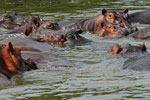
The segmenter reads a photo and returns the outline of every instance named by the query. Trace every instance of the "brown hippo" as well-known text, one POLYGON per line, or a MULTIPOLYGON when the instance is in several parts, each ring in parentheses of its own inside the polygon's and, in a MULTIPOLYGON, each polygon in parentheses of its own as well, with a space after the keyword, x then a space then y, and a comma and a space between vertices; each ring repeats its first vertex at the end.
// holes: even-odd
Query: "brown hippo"
POLYGON ((83 31, 84 32, 88 31, 90 32, 99 34, 102 29, 102 23, 106 23, 107 24, 111 23, 112 24, 116 24, 120 25, 120 21, 122 23, 121 27, 122 26, 130 33, 131 33, 137 30, 135 27, 131 26, 131 24, 127 21, 126 20, 126 19, 122 16, 126 14, 123 14, 129 12, 125 10, 123 13, 114 11, 108 11, 104 9, 102 11, 102 14, 100 14, 94 17, 85 19, 78 19, 70 21, 64 21, 57 23, 61 26, 60 27, 64 29, 64 28, 66 29, 70 28, 68 29, 75 29, 73 30, 79 29, 83 31))
POLYGON ((0 87, 6 86, 11 84, 11 83, 10 79, 13 78, 11 77, 19 73, 34 69, 37 69, 37 67, 35 63, 31 61, 33 60, 30 59, 24 60, 21 55, 21 48, 17 46, 16 47, 12 47, 14 46, 10 43, 12 42, 9 42, 8 45, 1 44, 0 47, 0 66, 1 64, 0 69, 0 87))

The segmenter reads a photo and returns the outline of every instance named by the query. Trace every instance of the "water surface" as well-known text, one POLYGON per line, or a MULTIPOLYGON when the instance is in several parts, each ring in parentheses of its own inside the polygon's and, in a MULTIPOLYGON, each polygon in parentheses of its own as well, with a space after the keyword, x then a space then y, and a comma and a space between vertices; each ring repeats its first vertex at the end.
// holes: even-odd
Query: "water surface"
MULTIPOLYGON (((12 86, 10 86, 0 89, 0 100, 4 99, 5 100, 64 100, 68 99, 73 100, 110 100, 119 100, 130 99, 134 100, 143 99, 150 99, 150 72, 142 72, 126 70, 122 70, 121 67, 126 59, 113 57, 111 54, 104 50, 97 50, 89 49, 78 47, 66 47, 64 48, 56 48, 59 50, 53 53, 64 57, 75 64, 77 66, 73 68, 59 68, 41 69, 34 71, 26 72, 20 75, 14 76, 13 80, 19 84, 12 86)), ((96 15, 100 13, 102 8, 117 10, 122 10, 125 8, 130 8, 130 13, 143 10, 149 8, 150 2, 149 0, 0 0, 0 12, 5 10, 9 12, 16 12, 21 15, 26 16, 38 16, 42 17, 45 21, 53 21, 55 22, 80 18, 88 18, 96 15)), ((144 41, 138 41, 131 39, 121 38, 123 39, 109 39, 105 40, 89 33, 88 33, 83 36, 98 42, 105 41, 123 44, 127 43, 136 44, 142 43, 144 41)), ((0 37, 2 39, 9 37, 13 37, 17 35, 1 36, 0 37)), ((150 46, 149 41, 145 41, 145 43, 150 51, 150 46)), ((142 29, 145 25, 134 24, 142 29)))

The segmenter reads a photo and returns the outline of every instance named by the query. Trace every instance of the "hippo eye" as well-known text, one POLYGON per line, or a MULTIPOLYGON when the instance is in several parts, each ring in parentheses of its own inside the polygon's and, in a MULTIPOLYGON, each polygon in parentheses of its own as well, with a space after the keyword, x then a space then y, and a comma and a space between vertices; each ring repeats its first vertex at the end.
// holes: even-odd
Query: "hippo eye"
POLYGON ((107 27, 110 29, 111 29, 111 26, 107 27))
POLYGON ((47 26, 52 27, 51 23, 50 25, 47 26))
POLYGON ((54 25, 50 24, 46 26, 49 28, 52 28, 53 26, 54 25))
POLYGON ((112 17, 110 14, 109 17, 112 17))

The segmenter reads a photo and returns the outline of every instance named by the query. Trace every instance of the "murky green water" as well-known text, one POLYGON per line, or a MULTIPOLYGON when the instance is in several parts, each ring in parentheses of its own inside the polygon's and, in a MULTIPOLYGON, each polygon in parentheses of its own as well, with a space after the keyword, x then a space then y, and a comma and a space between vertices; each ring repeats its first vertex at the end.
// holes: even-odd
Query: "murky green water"
MULTIPOLYGON (((77 47, 73 48, 67 47, 65 48, 58 48, 58 51, 53 53, 65 57, 76 65, 78 67, 70 68, 61 68, 41 69, 24 73, 24 74, 16 76, 12 79, 18 82, 18 85, 14 86, 10 86, 0 89, 0 100, 18 99, 31 100, 64 100, 68 99, 73 100, 109 100, 107 99, 116 100, 132 99, 136 100, 140 99, 141 100, 150 98, 150 72, 141 72, 125 70, 122 70, 121 67, 123 64, 124 58, 116 58, 106 51, 94 50, 83 48, 77 47)), ((28 16, 29 15, 33 16, 38 15, 42 17, 48 21, 57 21, 74 19, 79 18, 87 18, 99 14, 102 8, 117 10, 122 10, 125 8, 129 8, 131 13, 137 11, 150 8, 150 0, 0 0, 0 11, 6 10, 10 12, 14 11, 19 14, 28 16)), ((85 37, 99 42, 106 41, 124 44, 125 43, 137 44, 143 41, 138 41, 126 39, 108 40, 110 39, 105 40, 94 35, 87 33, 85 37)), ((145 41, 146 45, 150 52, 150 45, 149 41, 145 41)), ((135 26, 144 27, 138 24, 135 26)), ((5 38, 5 36, 3 37, 0 38, 5 38)))

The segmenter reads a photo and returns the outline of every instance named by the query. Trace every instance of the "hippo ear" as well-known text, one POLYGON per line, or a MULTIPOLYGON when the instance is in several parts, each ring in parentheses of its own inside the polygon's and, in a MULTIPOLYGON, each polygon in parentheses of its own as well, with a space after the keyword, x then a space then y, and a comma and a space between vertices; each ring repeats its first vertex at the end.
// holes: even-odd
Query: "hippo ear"
POLYGON ((107 11, 104 9, 102 9, 102 15, 106 15, 105 14, 107 11))
POLYGON ((32 24, 29 24, 27 28, 25 29, 24 34, 27 36, 29 36, 32 31, 32 24))
POLYGON ((144 44, 140 45, 141 50, 143 51, 147 51, 147 49, 144 42, 142 43, 144 44))
POLYGON ((37 22, 37 18, 34 17, 33 20, 33 21, 36 26, 37 22))
POLYGON ((105 30, 107 26, 106 25, 103 21, 101 24, 102 29, 103 27, 105 30))
POLYGON ((8 46, 9 48, 12 53, 14 53, 14 49, 12 43, 10 42, 9 41, 8 46))
POLYGON ((128 13, 129 9, 128 11, 128 8, 125 8, 124 11, 124 13, 128 13))
POLYGON ((40 25, 40 23, 36 20, 39 18, 34 17, 33 20, 34 26, 35 24, 38 28, 40 25))

